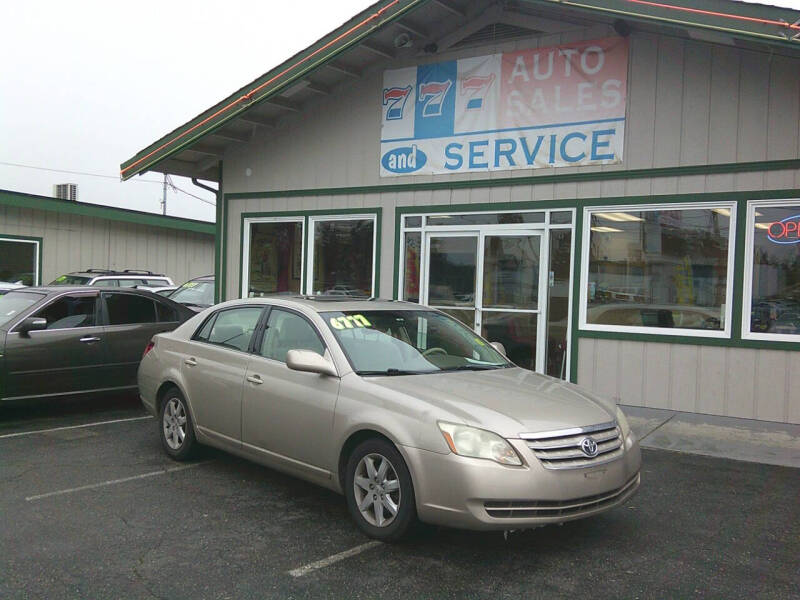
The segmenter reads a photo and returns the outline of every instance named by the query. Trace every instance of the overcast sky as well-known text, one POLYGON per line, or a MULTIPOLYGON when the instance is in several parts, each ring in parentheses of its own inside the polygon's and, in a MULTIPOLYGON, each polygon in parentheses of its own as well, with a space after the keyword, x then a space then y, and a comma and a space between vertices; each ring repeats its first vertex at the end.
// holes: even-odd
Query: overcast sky
MULTIPOLYGON (((140 0, 134 3, 81 0, 4 2, 0 12, 4 26, 0 41, 0 162, 106 175, 106 178, 0 165, 0 188, 50 196, 53 183, 78 183, 80 201, 158 212, 162 191, 159 174, 151 173, 124 183, 118 182, 119 163, 304 48, 368 6, 373 0, 295 0, 288 2, 245 0, 228 0, 224 3, 201 0, 140 0)), ((214 206, 181 193, 168 192, 168 214, 213 221, 214 206)), ((178 187, 211 201, 214 196, 193 186, 188 179, 173 178, 178 187)), ((774 5, 800 9, 800 0, 770 2, 774 5)))

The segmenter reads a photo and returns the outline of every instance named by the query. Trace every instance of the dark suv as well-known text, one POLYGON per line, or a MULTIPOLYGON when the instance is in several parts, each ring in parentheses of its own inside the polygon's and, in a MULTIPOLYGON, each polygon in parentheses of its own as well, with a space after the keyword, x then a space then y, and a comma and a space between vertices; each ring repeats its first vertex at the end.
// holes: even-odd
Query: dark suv
POLYGON ((0 355, 5 356, 0 366, 0 400, 23 400, 36 397, 50 397, 101 391, 119 391, 136 389, 137 369, 146 346, 155 334, 172 330, 195 313, 167 298, 142 290, 126 289, 100 289, 96 287, 58 287, 29 288, 11 291, 0 297, 0 355))

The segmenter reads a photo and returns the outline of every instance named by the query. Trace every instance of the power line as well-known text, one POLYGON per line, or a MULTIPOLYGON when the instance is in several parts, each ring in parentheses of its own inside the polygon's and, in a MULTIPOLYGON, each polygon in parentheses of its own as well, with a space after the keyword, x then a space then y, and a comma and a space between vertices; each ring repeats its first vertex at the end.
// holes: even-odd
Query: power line
MULTIPOLYGON (((119 176, 108 175, 97 173, 60 169, 56 169, 10 162, 0 161, 0 165, 44 171, 61 173, 94 177, 109 179, 113 179, 119 181, 119 176)), ((216 203, 203 198, 189 192, 173 184, 171 180, 167 183, 173 191, 182 193, 205 203, 215 206, 216 203)), ((157 183, 162 184, 164 181, 135 178, 130 181, 138 182, 157 183)))

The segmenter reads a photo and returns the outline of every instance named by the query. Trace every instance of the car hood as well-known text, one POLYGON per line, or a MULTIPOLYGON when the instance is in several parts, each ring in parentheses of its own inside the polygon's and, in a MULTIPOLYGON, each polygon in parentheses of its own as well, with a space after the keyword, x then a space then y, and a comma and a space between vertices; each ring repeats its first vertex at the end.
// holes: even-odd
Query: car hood
POLYGON ((433 407, 441 420, 450 420, 493 431, 507 438, 517 438, 520 433, 548 431, 599 424, 615 420, 615 404, 609 400, 603 400, 575 385, 520 368, 511 368, 486 371, 465 371, 403 376, 369 377, 370 382, 383 390, 400 393, 427 403, 433 407))

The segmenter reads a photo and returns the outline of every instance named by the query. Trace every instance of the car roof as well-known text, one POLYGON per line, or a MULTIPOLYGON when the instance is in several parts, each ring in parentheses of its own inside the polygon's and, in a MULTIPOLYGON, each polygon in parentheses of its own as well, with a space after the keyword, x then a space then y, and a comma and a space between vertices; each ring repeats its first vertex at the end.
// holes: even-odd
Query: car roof
POLYGON ((165 274, 142 270, 126 270, 120 271, 97 269, 88 269, 84 271, 77 271, 68 273, 68 275, 84 276, 92 278, 99 277, 126 277, 137 278, 145 277, 167 278, 165 274))
POLYGON ((325 312, 352 311, 399 310, 429 310, 429 307, 409 302, 388 299, 370 298, 356 298, 345 296, 328 295, 307 296, 273 295, 232 301, 226 304, 254 303, 261 304, 271 304, 290 307, 295 306, 303 307, 317 313, 325 312))

